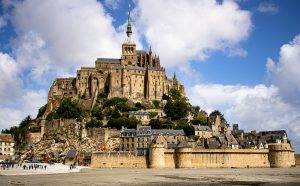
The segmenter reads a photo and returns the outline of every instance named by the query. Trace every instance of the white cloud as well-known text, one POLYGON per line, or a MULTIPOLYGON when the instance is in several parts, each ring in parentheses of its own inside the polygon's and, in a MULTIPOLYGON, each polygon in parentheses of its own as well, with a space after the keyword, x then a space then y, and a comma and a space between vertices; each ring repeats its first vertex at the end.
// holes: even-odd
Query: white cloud
MULTIPOLYGON (((43 86, 52 82, 55 77, 74 76, 77 68, 81 66, 94 66, 94 62, 97 57, 114 57, 119 58, 121 54, 121 44, 125 38, 125 26, 115 29, 112 24, 112 19, 104 10, 103 5, 95 0, 68 0, 55 2, 34 0, 15 1, 3 0, 2 2, 7 16, 10 20, 15 30, 16 37, 12 42, 12 52, 11 56, 0 53, 0 95, 0 128, 6 128, 18 124, 25 116, 29 114, 35 117, 37 113, 37 109, 46 103, 48 87, 44 91, 43 86)), ((137 38, 137 45, 141 45, 140 44, 137 38)))
POLYGON ((138 1, 137 8, 139 13, 138 22, 141 32, 145 34, 146 41, 152 45, 154 50, 159 52, 163 65, 168 67, 181 65, 193 59, 203 60, 209 57, 211 51, 220 50, 225 52, 229 55, 238 55, 245 56, 246 52, 239 47, 239 43, 247 38, 252 28, 250 11, 241 10, 237 3, 233 1, 225 1, 220 4, 213 0, 204 1, 192 0, 157 0, 155 1, 138 1))
POLYGON ((60 70, 62 74, 68 73, 69 70, 81 66, 94 66, 94 62, 97 57, 120 57, 121 53, 121 46, 125 33, 120 33, 116 31, 112 24, 112 19, 109 15, 105 13, 103 6, 95 0, 71 0, 59 1, 55 3, 51 1, 26 0, 24 1, 17 1, 13 2, 12 21, 16 31, 17 37, 14 42, 14 51, 16 52, 17 60, 24 66, 31 69, 31 74, 32 78, 37 79, 41 78, 44 73, 50 71, 55 73, 60 70))
POLYGON ((197 85, 188 90, 189 97, 192 103, 198 105, 203 109, 210 111, 217 109, 224 113, 226 119, 231 123, 239 123, 241 127, 247 131, 254 130, 287 130, 289 136, 292 141, 292 143, 300 152, 300 110, 299 108, 284 102, 280 97, 279 90, 276 86, 272 86, 258 85, 253 87, 237 85, 203 84, 205 85, 197 85))
POLYGON ((278 86, 281 95, 284 99, 290 103, 300 105, 300 75, 299 71, 300 67, 300 35, 298 35, 289 43, 282 46, 280 50, 280 56, 277 63, 269 57, 267 60, 267 64, 268 76, 272 82, 278 86))
POLYGON ((18 91, 21 87, 22 83, 22 81, 18 75, 19 75, 19 70, 16 61, 7 54, 3 53, 0 52, 0 95, 1 103, 3 104, 7 102, 12 101, 15 97, 19 95, 18 91))
POLYGON ((16 107, 7 107, 3 105, 0 102, 0 130, 8 128, 12 126, 17 126, 27 115, 31 115, 33 119, 34 118, 35 118, 38 112, 38 109, 46 103, 47 99, 47 92, 44 90, 23 90, 19 90, 22 94, 22 96, 16 97, 15 96, 14 101, 16 105, 13 105, 16 107))
POLYGON ((23 118, 24 119, 22 111, 14 109, 0 107, 0 130, 5 129, 7 129, 12 126, 17 126, 20 122, 23 118))
POLYGON ((106 6, 114 10, 118 9, 120 5, 121 0, 105 0, 104 2, 106 6))
POLYGON ((261 2, 257 8, 257 11, 263 13, 271 14, 275 14, 278 13, 279 9, 279 7, 274 4, 270 2, 261 2))

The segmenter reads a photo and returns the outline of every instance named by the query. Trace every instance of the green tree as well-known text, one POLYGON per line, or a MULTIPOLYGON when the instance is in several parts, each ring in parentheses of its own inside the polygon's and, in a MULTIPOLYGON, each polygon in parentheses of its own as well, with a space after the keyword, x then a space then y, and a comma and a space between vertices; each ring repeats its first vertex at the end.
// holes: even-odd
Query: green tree
POLYGON ((23 119, 19 125, 20 129, 21 128, 29 127, 30 123, 33 121, 30 115, 29 115, 23 119))
POLYGON ((194 116, 197 116, 199 114, 200 108, 199 106, 191 106, 191 111, 194 116))
POLYGON ((183 129, 186 135, 187 136, 191 136, 195 134, 195 130, 193 126, 192 126, 184 120, 180 120, 177 122, 176 129, 183 129))
POLYGON ((168 119, 163 122, 162 127, 162 128, 167 129, 174 129, 175 127, 175 125, 169 117, 168 119))
POLYGON ((39 107, 38 113, 36 117, 37 118, 42 117, 44 114, 46 110, 47 106, 47 104, 45 104, 45 105, 40 108, 39 107))
POLYGON ((149 112, 150 116, 151 119, 157 116, 158 114, 158 112, 149 112))
POLYGON ((178 120, 183 118, 187 116, 189 110, 189 106, 185 98, 180 98, 182 99, 174 100, 168 100, 163 110, 164 110, 165 114, 173 120, 178 120))
POLYGON ((111 118, 117 118, 121 117, 121 115, 118 109, 115 108, 112 112, 111 114, 111 118))
POLYGON ((227 122, 223 114, 218 110, 215 110, 208 115, 210 116, 215 116, 220 115, 221 119, 222 124, 223 123, 227 123, 227 122))
POLYGON ((91 116, 96 118, 98 120, 102 120, 104 116, 103 115, 102 108, 100 106, 96 106, 96 108, 95 106, 91 112, 91 116))
POLYGON ((120 117, 118 118, 110 118, 110 119, 107 124, 107 127, 119 129, 123 126, 127 128, 136 128, 136 126, 141 124, 141 121, 137 119, 134 117, 130 117, 128 118, 124 117, 120 117))
POLYGON ((151 126, 151 129, 162 129, 162 122, 158 119, 151 119, 149 123, 149 126, 151 126))
POLYGON ((170 98, 168 95, 164 94, 163 93, 162 99, 165 100, 169 100, 170 98))
POLYGON ((59 115, 54 111, 52 112, 51 112, 47 115, 46 120, 49 121, 53 120, 54 119, 58 119, 59 117, 59 115))
POLYGON ((170 92, 171 99, 169 99, 163 109, 166 115, 172 119, 173 120, 177 120, 185 118, 190 110, 190 105, 187 100, 186 97, 181 96, 180 92, 179 91, 175 89, 171 89, 170 92))
POLYGON ((103 126, 103 123, 102 122, 97 120, 98 119, 92 118, 91 120, 86 123, 86 128, 99 128, 103 126))
POLYGON ((207 117, 203 115, 199 115, 193 118, 195 119, 191 122, 195 125, 199 125, 197 124, 203 125, 207 125, 207 117))
POLYGON ((155 108, 158 109, 160 108, 160 101, 156 100, 153 100, 152 102, 155 108))
POLYGON ((63 99, 59 107, 56 112, 60 118, 66 118, 68 119, 73 118, 73 119, 81 117, 82 115, 83 110, 82 109, 78 102, 74 101, 71 101, 71 99, 63 99))

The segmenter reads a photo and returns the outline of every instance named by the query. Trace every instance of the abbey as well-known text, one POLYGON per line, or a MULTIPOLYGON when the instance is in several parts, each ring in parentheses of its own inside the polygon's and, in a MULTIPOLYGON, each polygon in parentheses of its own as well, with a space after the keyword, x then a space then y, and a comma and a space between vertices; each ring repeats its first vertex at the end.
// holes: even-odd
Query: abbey
POLYGON ((163 95, 164 94, 168 95, 171 88, 177 89, 180 93, 184 95, 184 86, 179 83, 174 72, 173 79, 168 79, 164 68, 160 65, 160 61, 159 57, 153 54, 150 46, 149 52, 136 49, 136 45, 132 38, 132 28, 129 12, 127 27, 127 36, 124 43, 122 45, 122 54, 120 59, 106 58, 98 58, 95 63, 95 67, 82 67, 77 72, 77 76, 70 78, 59 78, 54 81, 49 92, 47 110, 48 112, 52 111, 54 107, 58 106, 58 101, 65 97, 74 98, 79 98, 87 100, 86 103, 91 106, 99 93, 104 92, 108 94, 108 97, 125 97, 135 101, 161 100, 163 95))

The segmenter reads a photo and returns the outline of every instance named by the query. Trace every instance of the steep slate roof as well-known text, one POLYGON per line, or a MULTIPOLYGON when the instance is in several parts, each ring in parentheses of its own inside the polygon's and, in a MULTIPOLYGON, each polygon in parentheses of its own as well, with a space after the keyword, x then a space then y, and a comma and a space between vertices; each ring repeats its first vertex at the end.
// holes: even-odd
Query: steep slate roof
POLYGON ((152 135, 151 134, 151 127, 149 126, 138 126, 137 135, 138 136, 152 135))
POLYGON ((146 67, 132 66, 122 66, 118 65, 120 66, 113 66, 112 69, 122 69, 135 70, 139 70, 144 71, 148 69, 151 70, 163 70, 162 68, 154 67, 146 67))
POLYGON ((191 148, 191 145, 189 144, 188 143, 185 139, 184 141, 181 141, 180 144, 177 145, 177 148, 191 148))
POLYGON ((66 158, 75 158, 77 153, 76 150, 72 149, 70 149, 67 153, 66 158))
POLYGON ((124 129, 124 130, 121 134, 122 137, 132 137, 136 136, 137 132, 136 129, 124 129))
POLYGON ((110 58, 99 58, 95 61, 97 62, 104 63, 120 63, 120 59, 110 58))
POLYGON ((212 132, 212 129, 208 126, 197 125, 193 125, 193 126, 195 129, 195 131, 205 131, 212 132))
POLYGON ((0 134, 0 142, 14 142, 14 139, 13 139, 11 134, 0 134))
POLYGON ((152 134, 155 135, 185 135, 183 130, 179 130, 167 129, 152 129, 152 134))
POLYGON ((238 145, 238 143, 236 139, 235 139, 233 135, 226 134, 225 136, 227 141, 229 145, 238 145))
POLYGON ((128 114, 131 115, 150 115, 150 113, 146 111, 129 111, 128 114))
POLYGON ((151 127, 149 126, 139 126, 137 130, 135 129, 124 129, 121 136, 124 137, 129 137, 140 136, 147 135, 164 136, 172 136, 185 135, 184 131, 182 130, 164 129, 151 129, 151 127))

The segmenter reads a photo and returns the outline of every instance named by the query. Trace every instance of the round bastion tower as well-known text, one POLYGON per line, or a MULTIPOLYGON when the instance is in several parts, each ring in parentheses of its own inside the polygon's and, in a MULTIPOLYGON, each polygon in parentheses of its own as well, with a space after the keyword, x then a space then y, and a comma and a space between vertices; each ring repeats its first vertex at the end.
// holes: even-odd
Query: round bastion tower
POLYGON ((191 156, 191 149, 192 151, 191 145, 189 145, 187 141, 182 141, 177 147, 175 151, 176 155, 176 162, 175 167, 178 168, 190 168, 192 167, 191 156))
POLYGON ((152 142, 150 145, 149 150, 149 168, 164 168, 165 166, 165 161, 164 157, 165 145, 166 142, 163 136, 157 136, 152 142))
POLYGON ((285 134, 282 141, 278 141, 278 143, 272 143, 268 145, 269 151, 269 158, 270 166, 274 168, 287 167, 291 167, 295 165, 295 159, 294 150, 291 146, 290 143, 287 142, 287 137, 285 134))

